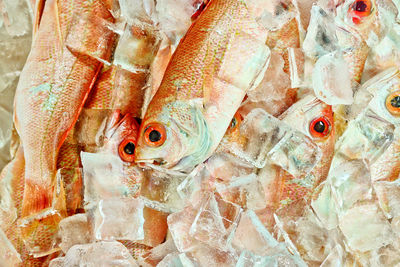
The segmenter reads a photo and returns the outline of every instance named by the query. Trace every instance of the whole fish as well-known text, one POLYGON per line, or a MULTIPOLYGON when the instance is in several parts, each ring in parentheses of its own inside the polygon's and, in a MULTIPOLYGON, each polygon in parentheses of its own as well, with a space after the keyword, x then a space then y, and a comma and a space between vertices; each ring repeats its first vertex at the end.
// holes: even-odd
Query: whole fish
POLYGON ((136 162, 145 163, 157 163, 168 169, 172 169, 185 172, 206 159, 215 149, 223 136, 231 120, 249 88, 256 85, 267 63, 269 54, 268 49, 265 45, 265 37, 256 22, 252 20, 244 1, 232 1, 212 0, 190 28, 178 46, 168 66, 159 89, 150 103, 141 125, 137 148, 135 152, 136 162))
POLYGON ((24 238, 32 253, 39 256, 53 251, 53 247, 40 247, 35 243, 40 239, 33 237, 39 229, 53 229, 59 220, 66 215, 63 191, 55 191, 57 186, 56 173, 58 152, 68 133, 72 128, 77 118, 104 60, 110 56, 110 48, 109 43, 115 36, 113 32, 107 28, 107 24, 112 23, 114 19, 109 10, 113 4, 102 1, 54 1, 46 1, 39 28, 26 64, 21 74, 15 97, 15 125, 24 148, 25 168, 25 177, 24 196, 22 206, 22 217, 26 219, 21 221, 21 228, 24 238))
MULTIPOLYGON (((335 22, 338 27, 336 34, 338 38, 339 46, 342 50, 344 59, 348 65, 350 74, 354 82, 359 83, 361 82, 362 76, 367 58, 370 51, 370 48, 367 43, 374 35, 380 38, 382 34, 380 33, 381 25, 378 16, 378 7, 375 0, 347 0, 337 6, 336 11, 337 13, 335 22)), ((335 110, 335 123, 337 130, 336 138, 339 138, 347 127, 348 119, 348 107, 340 104, 335 110)))
POLYGON ((309 95, 297 102, 284 113, 280 116, 281 120, 310 138, 317 146, 321 150, 320 159, 308 174, 296 177, 281 167, 275 164, 273 160, 268 161, 267 165, 261 170, 259 174, 264 186, 268 204, 265 214, 269 214, 269 222, 273 221, 272 215, 276 210, 289 208, 296 205, 297 201, 304 201, 309 202, 313 196, 315 190, 320 183, 325 180, 328 173, 333 155, 335 140, 335 133, 332 108, 313 96, 309 95))

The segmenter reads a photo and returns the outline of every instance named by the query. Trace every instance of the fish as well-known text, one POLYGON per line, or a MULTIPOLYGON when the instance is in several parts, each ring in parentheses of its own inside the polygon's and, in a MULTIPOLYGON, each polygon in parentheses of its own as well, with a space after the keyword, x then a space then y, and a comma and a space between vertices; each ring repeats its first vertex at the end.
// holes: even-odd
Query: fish
POLYGON ((63 190, 56 192, 57 185, 56 172, 58 151, 76 121, 91 88, 102 66, 102 61, 111 56, 108 44, 116 35, 106 27, 108 23, 112 23, 114 19, 109 10, 112 4, 102 1, 89 2, 85 1, 46 1, 38 30, 30 53, 21 74, 16 91, 14 106, 14 122, 24 150, 25 166, 25 182, 22 209, 21 229, 25 242, 30 245, 29 250, 37 256, 53 252, 53 248, 36 246, 35 231, 42 227, 54 226, 61 218, 66 216, 63 190))
MULTIPOLYGON (((337 6, 335 22, 338 28, 337 29, 336 34, 338 38, 339 46, 343 52, 343 57, 348 65, 351 78, 356 83, 360 83, 367 58, 370 52, 370 48, 367 43, 370 37, 370 33, 373 32, 377 37, 381 36, 380 31, 381 26, 378 17, 378 7, 375 0, 359 0, 351 1, 347 0, 337 6)), ((347 127, 348 119, 348 106, 343 105, 339 105, 335 109, 336 133, 336 137, 339 138, 347 127)))
POLYGON ((265 44, 265 36, 255 21, 251 17, 244 1, 230 1, 212 0, 192 25, 178 46, 169 63, 159 89, 151 101, 143 118, 139 132, 138 144, 135 153, 136 162, 145 166, 154 162, 163 168, 181 172, 188 172, 211 155, 222 138, 231 120, 249 88, 257 84, 265 71, 269 55, 269 51, 265 44))
POLYGON ((315 199, 312 207, 327 229, 331 229, 339 224, 339 215, 356 206, 361 202, 369 202, 369 196, 366 192, 370 189, 371 182, 378 181, 390 181, 394 179, 398 169, 394 160, 397 156, 398 143, 392 143, 398 139, 397 129, 400 121, 398 114, 397 96, 399 92, 398 84, 400 77, 397 68, 382 72, 365 83, 362 90, 368 93, 361 96, 365 107, 349 122, 348 126, 336 145, 331 167, 326 180, 321 186, 321 191, 315 199), (321 201, 326 201, 323 205, 321 201))

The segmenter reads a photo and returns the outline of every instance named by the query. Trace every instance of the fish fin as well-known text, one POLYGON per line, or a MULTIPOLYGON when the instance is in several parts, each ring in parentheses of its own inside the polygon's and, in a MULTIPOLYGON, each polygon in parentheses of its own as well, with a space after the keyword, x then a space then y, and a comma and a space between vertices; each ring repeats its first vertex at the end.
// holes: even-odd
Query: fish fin
POLYGON ((53 186, 46 187, 35 185, 29 182, 29 180, 25 182, 22 216, 18 221, 18 226, 20 229, 21 236, 29 253, 37 257, 48 255, 60 250, 57 245, 58 224, 63 218, 67 217, 66 204, 66 199, 64 185, 60 172, 58 172, 53 186), (33 193, 37 195, 29 195, 33 193))
POLYGON ((34 16, 33 23, 33 36, 35 36, 38 30, 42 16, 46 0, 36 0, 35 3, 36 4, 32 7, 33 9, 34 16))

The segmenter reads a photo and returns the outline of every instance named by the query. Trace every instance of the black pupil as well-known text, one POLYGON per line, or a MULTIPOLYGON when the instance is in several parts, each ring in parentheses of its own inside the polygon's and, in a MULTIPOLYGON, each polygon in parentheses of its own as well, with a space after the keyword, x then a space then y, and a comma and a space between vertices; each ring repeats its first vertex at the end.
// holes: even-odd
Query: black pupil
POLYGON ((160 132, 156 130, 152 130, 149 135, 149 140, 152 142, 158 142, 161 138, 161 134, 160 132))
POLYGON ((390 102, 393 107, 398 108, 400 107, 400 96, 394 96, 396 97, 392 98, 390 102))
POLYGON ((129 143, 125 145, 124 150, 125 153, 130 155, 134 154, 135 146, 135 144, 131 142, 129 142, 129 143))
POLYGON ((236 118, 233 118, 231 122, 231 123, 230 127, 233 128, 235 127, 237 123, 236 118))
POLYGON ((365 12, 367 8, 367 5, 363 2, 365 1, 357 1, 355 4, 355 10, 359 12, 365 12))
POLYGON ((319 121, 315 123, 313 128, 315 131, 319 133, 323 133, 325 131, 325 127, 326 127, 324 122, 323 121, 319 121))

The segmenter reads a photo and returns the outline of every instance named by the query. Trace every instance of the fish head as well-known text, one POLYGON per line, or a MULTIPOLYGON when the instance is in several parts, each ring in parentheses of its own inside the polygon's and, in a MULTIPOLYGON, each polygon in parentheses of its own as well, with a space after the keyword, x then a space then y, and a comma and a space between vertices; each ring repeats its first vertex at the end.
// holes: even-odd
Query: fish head
POLYGON ((396 68, 391 68, 380 73, 371 79, 366 82, 363 86, 362 90, 365 90, 371 94, 371 100, 367 106, 372 111, 380 118, 395 125, 400 125, 400 71, 396 68))
POLYGON ((138 123, 131 113, 127 113, 126 115, 122 116, 119 110, 116 110, 112 115, 106 128, 105 133, 105 141, 102 150, 109 152, 120 157, 122 161, 131 163, 134 162, 134 153, 136 146, 139 127, 138 123))
POLYGON ((196 165, 203 161, 210 148, 211 144, 210 136, 207 125, 200 107, 190 102, 182 101, 175 101, 160 107, 159 112, 150 110, 147 111, 140 128, 137 146, 135 153, 136 162, 143 166, 154 164, 159 165, 166 169, 170 169, 181 172, 189 171, 196 165))
POLYGON ((313 173, 317 180, 319 181, 326 178, 334 152, 335 136, 335 131, 332 107, 326 104, 312 95, 308 95, 297 102, 293 105, 284 113, 281 116, 282 121, 311 138, 320 149, 321 151, 321 160, 314 168, 313 173))
POLYGON ((384 36, 382 32, 383 28, 381 15, 383 15, 378 12, 381 11, 379 6, 376 0, 347 0, 342 4, 337 7, 336 19, 335 20, 339 27, 345 31, 349 32, 360 37, 360 38, 368 43, 372 42, 375 38, 377 40, 384 36))

